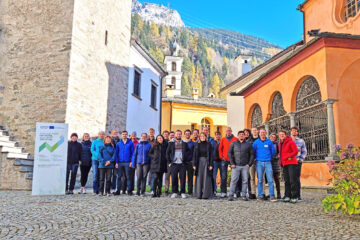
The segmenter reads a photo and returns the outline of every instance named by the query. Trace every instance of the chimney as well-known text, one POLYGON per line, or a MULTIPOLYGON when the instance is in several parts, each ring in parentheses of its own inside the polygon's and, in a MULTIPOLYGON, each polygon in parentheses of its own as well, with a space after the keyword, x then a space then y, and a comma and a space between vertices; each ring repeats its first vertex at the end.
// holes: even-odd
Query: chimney
POLYGON ((192 95, 194 100, 198 100, 199 96, 199 88, 193 88, 192 91, 192 95))
POLYGON ((174 90, 175 86, 172 84, 168 84, 167 86, 166 84, 165 94, 166 92, 166 97, 174 97, 174 90))

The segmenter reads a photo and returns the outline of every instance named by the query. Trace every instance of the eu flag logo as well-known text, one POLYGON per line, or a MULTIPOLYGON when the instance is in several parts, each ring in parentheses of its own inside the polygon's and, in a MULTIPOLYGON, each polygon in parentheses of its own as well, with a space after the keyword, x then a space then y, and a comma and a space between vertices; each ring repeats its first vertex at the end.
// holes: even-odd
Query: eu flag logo
POLYGON ((54 126, 50 126, 49 129, 54 129, 54 126))

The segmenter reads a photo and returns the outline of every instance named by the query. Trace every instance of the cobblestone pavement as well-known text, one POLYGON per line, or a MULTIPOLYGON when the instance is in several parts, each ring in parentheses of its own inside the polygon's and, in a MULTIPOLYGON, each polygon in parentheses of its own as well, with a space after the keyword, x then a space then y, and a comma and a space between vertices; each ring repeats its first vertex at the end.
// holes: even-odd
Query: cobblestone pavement
POLYGON ((71 196, 31 196, 31 192, 18 192, 0 191, 0 239, 143 239, 360 239, 360 216, 348 217, 335 214, 325 214, 321 208, 320 201, 325 195, 321 193, 304 192, 303 196, 306 200, 295 205, 288 203, 278 202, 274 203, 253 201, 245 202, 240 200, 231 202, 224 200, 171 199, 166 196, 156 200, 149 197, 133 197, 121 196, 101 197, 90 194, 84 195, 75 194, 71 196))

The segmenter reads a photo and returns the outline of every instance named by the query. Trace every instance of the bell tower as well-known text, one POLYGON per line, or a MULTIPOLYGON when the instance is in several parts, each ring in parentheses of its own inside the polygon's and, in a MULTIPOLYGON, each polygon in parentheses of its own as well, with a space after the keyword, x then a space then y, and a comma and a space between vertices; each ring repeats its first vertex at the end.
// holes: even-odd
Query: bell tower
POLYGON ((169 56, 165 56, 164 61, 168 74, 165 78, 165 89, 169 88, 173 89, 173 96, 177 96, 181 95, 181 86, 182 70, 182 66, 183 58, 179 56, 178 55, 179 47, 176 41, 176 39, 170 46, 170 52, 171 54, 169 56))

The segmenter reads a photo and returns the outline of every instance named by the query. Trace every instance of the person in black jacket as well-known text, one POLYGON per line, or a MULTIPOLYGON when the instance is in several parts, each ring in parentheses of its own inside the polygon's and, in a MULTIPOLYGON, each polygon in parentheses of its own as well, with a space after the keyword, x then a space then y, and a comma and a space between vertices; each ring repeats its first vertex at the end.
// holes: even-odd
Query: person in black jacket
POLYGON ((91 150, 91 146, 92 142, 90 140, 90 136, 88 133, 84 133, 83 136, 81 144, 82 146, 81 158, 80 162, 80 166, 81 178, 80 177, 81 188, 79 192, 79 194, 86 194, 85 186, 86 184, 88 179, 88 175, 92 165, 92 161, 91 156, 92 158, 91 150))
POLYGON ((230 190, 229 197, 229 201, 232 201, 235 191, 238 182, 241 175, 242 181, 242 189, 241 196, 243 200, 248 201, 246 194, 248 184, 249 168, 253 165, 254 161, 254 151, 251 143, 245 141, 245 135, 244 131, 238 131, 238 140, 230 144, 228 152, 229 159, 232 170, 231 177, 230 190))
POLYGON ((207 199, 212 197, 213 193, 213 176, 212 172, 213 166, 213 152, 212 147, 210 142, 208 142, 205 133, 201 133, 199 142, 195 144, 193 156, 193 167, 195 171, 196 180, 195 181, 195 197, 199 199, 207 199))
POLYGON ((180 179, 181 190, 180 193, 182 198, 186 198, 185 190, 186 180, 186 166, 187 160, 186 156, 188 155, 189 151, 188 144, 182 140, 182 130, 177 130, 175 134, 175 138, 169 142, 166 153, 168 165, 170 169, 171 177, 172 189, 172 193, 171 198, 176 198, 179 192, 178 185, 179 177, 180 179))
POLYGON ((76 178, 78 168, 80 159, 81 159, 82 150, 82 146, 78 141, 77 143, 78 137, 77 133, 72 133, 71 136, 71 141, 68 142, 68 153, 67 162, 66 183, 66 194, 73 194, 76 178), (70 186, 69 183, 69 179, 70 173, 71 171, 70 186))
POLYGON ((162 135, 158 135, 155 142, 149 152, 149 156, 151 157, 151 166, 150 170, 154 177, 153 183, 154 187, 152 197, 160 197, 161 195, 162 184, 163 174, 168 171, 167 170, 167 161, 166 157, 167 143, 164 139, 162 135))

